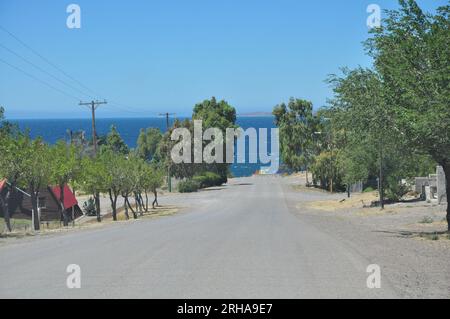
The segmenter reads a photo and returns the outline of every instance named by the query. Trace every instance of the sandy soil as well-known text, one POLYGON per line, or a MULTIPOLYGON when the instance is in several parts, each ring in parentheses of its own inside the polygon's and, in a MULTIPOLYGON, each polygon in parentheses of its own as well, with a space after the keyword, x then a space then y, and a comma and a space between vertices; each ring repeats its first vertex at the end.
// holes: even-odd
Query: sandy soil
POLYGON ((344 242, 366 258, 381 266, 383 279, 396 289, 400 296, 407 298, 450 298, 450 237, 446 231, 447 227, 445 217, 446 205, 435 205, 424 202, 402 203, 387 205, 384 211, 379 208, 364 208, 379 196, 375 193, 354 194, 351 199, 347 199, 345 194, 330 194, 322 191, 311 189, 307 192, 303 189, 304 179, 297 177, 286 178, 287 186, 291 190, 288 200, 293 208, 293 212, 300 218, 333 235, 340 241, 344 242))

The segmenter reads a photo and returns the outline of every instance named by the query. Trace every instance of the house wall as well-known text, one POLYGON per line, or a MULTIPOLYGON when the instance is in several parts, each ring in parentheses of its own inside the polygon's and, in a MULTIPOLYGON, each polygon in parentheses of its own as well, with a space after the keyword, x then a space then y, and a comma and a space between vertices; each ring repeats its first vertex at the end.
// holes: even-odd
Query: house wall
MULTIPOLYGON (((50 221, 61 220, 61 216, 59 210, 59 202, 53 194, 48 188, 40 189, 39 199, 40 197, 40 204, 45 204, 45 207, 41 207, 41 221, 50 221)), ((12 212, 11 217, 14 217, 15 214, 20 214, 31 219, 32 207, 31 198, 19 192, 15 192, 12 198, 10 206, 12 212)), ((74 208, 75 219, 83 215, 82 210, 76 205, 74 208)), ((70 220, 72 215, 72 209, 70 208, 66 210, 70 220)), ((0 216, 3 217, 3 212, 0 206, 0 216)))

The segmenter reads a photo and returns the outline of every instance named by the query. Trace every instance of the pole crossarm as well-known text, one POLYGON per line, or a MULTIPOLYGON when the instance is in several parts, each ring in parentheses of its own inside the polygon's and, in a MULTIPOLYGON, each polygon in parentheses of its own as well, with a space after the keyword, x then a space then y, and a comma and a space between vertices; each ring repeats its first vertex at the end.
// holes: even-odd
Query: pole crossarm
POLYGON ((93 141, 94 153, 96 156, 97 152, 97 138, 96 129, 95 116, 95 112, 100 105, 107 104, 106 100, 101 101, 97 100, 93 100, 90 102, 82 102, 80 101, 79 105, 82 106, 86 106, 90 107, 92 115, 92 137, 93 141))

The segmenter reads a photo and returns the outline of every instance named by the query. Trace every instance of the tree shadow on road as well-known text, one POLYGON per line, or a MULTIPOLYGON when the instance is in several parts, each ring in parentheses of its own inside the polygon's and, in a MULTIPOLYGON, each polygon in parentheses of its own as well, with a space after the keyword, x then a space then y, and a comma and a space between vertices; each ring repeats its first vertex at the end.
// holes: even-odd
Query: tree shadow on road
POLYGON ((449 232, 445 230, 441 231, 412 231, 400 230, 398 231, 375 231, 373 232, 380 233, 389 234, 393 237, 400 238, 418 238, 435 239, 439 239, 439 237, 444 236, 442 237, 449 236, 450 236, 449 232))

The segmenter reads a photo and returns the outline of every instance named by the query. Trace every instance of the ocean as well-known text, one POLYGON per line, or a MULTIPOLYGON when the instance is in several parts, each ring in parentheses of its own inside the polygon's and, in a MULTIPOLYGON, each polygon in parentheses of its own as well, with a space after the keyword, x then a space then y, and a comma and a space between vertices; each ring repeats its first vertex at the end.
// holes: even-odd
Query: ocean
MULTIPOLYGON (((31 138, 42 137, 48 144, 53 144, 60 139, 69 140, 69 130, 76 131, 82 130, 86 132, 86 136, 90 137, 92 133, 92 123, 90 119, 21 119, 19 120, 10 120, 10 122, 17 124, 22 131, 28 130, 31 138)), ((107 134, 113 124, 116 127, 126 144, 131 148, 135 148, 137 139, 141 128, 159 128, 162 132, 166 132, 166 122, 165 118, 100 118, 96 120, 97 135, 103 135, 107 134)), ((256 129, 265 128, 269 129, 268 136, 268 147, 270 150, 270 128, 274 128, 274 118, 270 116, 245 116, 237 118, 237 125, 245 129, 252 127, 256 129)), ((250 176, 262 167, 261 163, 249 164, 239 164, 235 163, 231 165, 231 173, 236 177, 250 176)), ((246 156, 248 156, 248 147, 246 156)))

